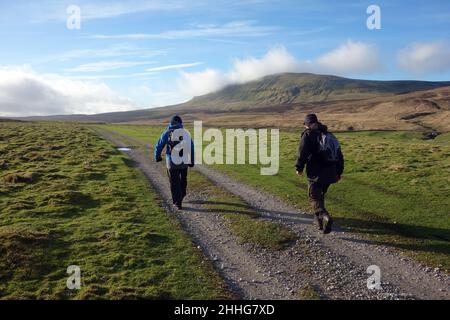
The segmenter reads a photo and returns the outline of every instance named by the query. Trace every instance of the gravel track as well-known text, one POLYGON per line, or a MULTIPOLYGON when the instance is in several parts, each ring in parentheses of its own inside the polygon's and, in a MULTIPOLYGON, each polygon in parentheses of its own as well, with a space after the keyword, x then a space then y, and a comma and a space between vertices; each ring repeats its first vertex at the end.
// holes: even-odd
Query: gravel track
MULTIPOLYGON (((237 181, 230 177, 204 166, 196 166, 196 170, 227 191, 240 197, 259 213, 263 219, 268 219, 287 227, 296 232, 298 240, 287 248, 279 251, 267 250, 250 244, 240 244, 234 235, 230 232, 226 222, 220 213, 212 212, 200 203, 208 199, 208 194, 188 194, 185 210, 179 212, 171 208, 168 181, 161 164, 156 164, 147 153, 137 148, 126 153, 144 173, 165 202, 166 209, 177 216, 186 232, 190 234, 196 244, 212 262, 216 270, 225 280, 233 292, 243 299, 299 299, 298 291, 307 286, 312 287, 324 298, 329 299, 450 299, 450 276, 438 270, 425 267, 413 260, 402 256, 398 251, 372 242, 358 235, 338 230, 325 236, 318 232, 313 225, 311 216, 302 213, 273 196, 237 181), (370 275, 365 272, 370 265, 376 265, 381 269, 382 290, 368 290, 366 281, 370 275)), ((117 147, 129 147, 129 145, 152 147, 136 139, 101 128, 94 130, 117 147)))

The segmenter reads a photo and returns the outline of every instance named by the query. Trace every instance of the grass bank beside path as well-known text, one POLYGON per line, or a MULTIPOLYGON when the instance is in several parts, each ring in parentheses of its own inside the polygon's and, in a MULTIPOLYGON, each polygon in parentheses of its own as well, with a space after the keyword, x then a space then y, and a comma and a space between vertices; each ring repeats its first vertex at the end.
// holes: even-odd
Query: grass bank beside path
POLYGON ((127 158, 108 143, 84 126, 72 124, 40 123, 1 123, 0 128, 0 299, 217 299, 229 297, 220 278, 184 233, 176 220, 168 215, 161 207, 159 198, 149 185, 142 173, 132 166, 127 158), (66 288, 67 268, 70 264, 81 267, 81 291, 71 291, 66 288))
MULTIPOLYGON (((346 168, 342 182, 332 186, 327 198, 327 208, 337 219, 340 226, 347 230, 367 235, 374 242, 399 249, 423 263, 450 271, 450 134, 439 135, 435 140, 423 140, 421 132, 386 132, 370 131, 361 132, 338 133, 337 137, 341 141, 346 163, 346 168)), ((309 210, 309 203, 307 197, 307 180, 296 176, 294 167, 299 140, 300 131, 283 131, 281 132, 280 151, 280 170, 277 176, 260 176, 260 166, 248 165, 215 165, 211 167, 228 174, 238 180, 275 195, 301 210, 309 210)), ((123 125, 113 125, 108 128, 154 144, 164 127, 158 127, 123 125)))

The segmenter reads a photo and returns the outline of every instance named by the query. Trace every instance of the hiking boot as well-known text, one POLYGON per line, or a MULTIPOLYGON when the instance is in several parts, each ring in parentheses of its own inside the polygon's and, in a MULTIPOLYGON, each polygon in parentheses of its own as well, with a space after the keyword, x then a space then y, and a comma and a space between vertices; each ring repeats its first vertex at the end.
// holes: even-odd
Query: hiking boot
POLYGON ((333 221, 329 214, 328 213, 324 215, 323 216, 323 232, 324 234, 328 234, 331 233, 332 229, 333 221))
POLYGON ((173 204, 173 208, 176 210, 182 210, 182 204, 177 202, 174 202, 173 204))
POLYGON ((323 229, 323 219, 321 214, 316 213, 315 216, 315 222, 321 232, 323 229))

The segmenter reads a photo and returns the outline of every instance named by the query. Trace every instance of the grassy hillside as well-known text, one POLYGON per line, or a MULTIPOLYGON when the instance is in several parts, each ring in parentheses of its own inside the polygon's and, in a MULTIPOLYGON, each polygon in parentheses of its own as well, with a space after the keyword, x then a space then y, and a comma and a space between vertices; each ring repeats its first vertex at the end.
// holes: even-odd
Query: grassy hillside
POLYGON ((0 122, 4 122, 2 123, 7 122, 19 122, 19 120, 14 120, 6 118, 1 118, 0 116, 0 122))
POLYGON ((348 79, 339 77, 310 74, 296 74, 292 73, 268 76, 263 79, 240 85, 232 85, 218 92, 195 98, 183 106, 188 107, 213 107, 221 109, 233 109, 252 108, 264 106, 287 105, 298 103, 327 102, 341 100, 354 100, 365 99, 388 95, 407 93, 422 90, 429 90, 450 85, 450 81, 445 83, 416 81, 373 81, 348 79))
POLYGON ((33 124, 3 123, 0 127, 0 299, 212 299, 226 297, 222 282, 213 271, 209 263, 205 263, 198 251, 173 218, 169 217, 159 205, 159 199, 147 183, 145 178, 128 159, 84 126, 63 124, 33 124), (71 265, 77 265, 81 267, 82 287, 80 291, 69 291, 66 287, 67 267, 71 265))
MULTIPOLYGON (((441 135, 435 140, 424 141, 420 132, 355 132, 338 134, 346 159, 346 168, 343 181, 332 187, 327 200, 328 208, 337 219, 340 225, 353 231, 369 236, 373 241, 398 248, 428 264, 450 270, 450 222, 448 215, 450 186, 450 134, 441 135)), ((294 168, 299 132, 282 131, 280 173, 276 176, 261 176, 259 166, 245 165, 217 165, 215 168, 256 187, 278 196, 301 210, 309 210, 306 179, 296 176, 294 168)), ((113 126, 114 130, 154 143, 154 134, 162 129, 143 126, 113 126)))

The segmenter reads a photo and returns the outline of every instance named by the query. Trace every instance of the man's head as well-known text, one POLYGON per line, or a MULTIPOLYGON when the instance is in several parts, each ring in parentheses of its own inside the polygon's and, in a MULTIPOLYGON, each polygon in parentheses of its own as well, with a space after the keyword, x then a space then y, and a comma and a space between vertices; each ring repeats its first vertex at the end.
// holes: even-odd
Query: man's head
POLYGON ((312 125, 316 123, 318 123, 318 119, 316 115, 314 114, 309 114, 305 117, 304 124, 305 126, 309 128, 312 125))
POLYGON ((176 115, 174 116, 173 116, 170 123, 172 124, 170 125, 181 125, 183 122, 180 116, 176 115))

